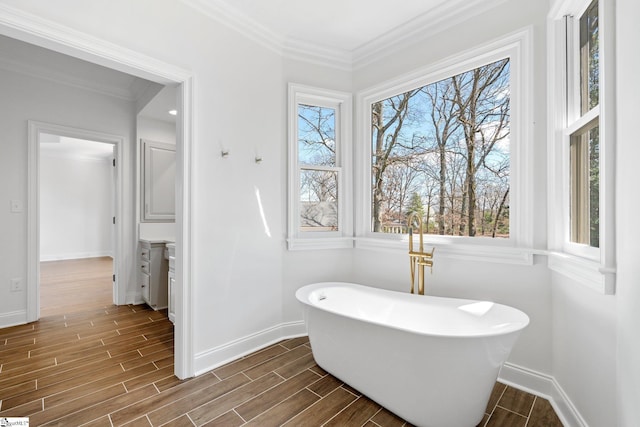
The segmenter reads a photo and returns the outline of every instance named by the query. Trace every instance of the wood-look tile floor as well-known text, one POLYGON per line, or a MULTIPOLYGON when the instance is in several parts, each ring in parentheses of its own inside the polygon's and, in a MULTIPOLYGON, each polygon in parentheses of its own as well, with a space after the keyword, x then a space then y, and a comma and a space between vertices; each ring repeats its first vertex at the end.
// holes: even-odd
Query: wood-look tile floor
MULTIPOLYGON (((65 314, 50 315, 30 324, 0 329, 0 417, 29 417, 30 426, 161 426, 280 426, 403 426, 410 425, 315 365, 307 337, 286 340, 197 377, 182 381, 173 376, 173 326, 168 320, 165 312, 156 312, 143 305, 118 306, 108 305, 102 308, 92 307, 81 311, 76 307, 65 314)), ((481 425, 489 427, 554 427, 562 426, 548 401, 497 382, 481 425)))
POLYGON ((56 315, 67 314, 77 311, 85 311, 89 309, 109 307, 113 302, 113 291, 112 287, 113 261, 110 257, 90 258, 40 262, 40 281, 41 317, 56 315))

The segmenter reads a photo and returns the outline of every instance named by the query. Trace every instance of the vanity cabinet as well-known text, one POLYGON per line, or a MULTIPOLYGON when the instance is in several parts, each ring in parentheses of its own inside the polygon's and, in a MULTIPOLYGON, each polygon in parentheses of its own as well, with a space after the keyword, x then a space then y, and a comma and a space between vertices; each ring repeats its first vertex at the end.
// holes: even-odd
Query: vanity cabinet
POLYGON ((139 261, 140 266, 139 277, 143 300, 154 310, 165 309, 168 305, 168 260, 165 256, 165 250, 166 246, 164 241, 160 242, 145 240, 140 240, 139 261))
POLYGON ((175 323, 175 244, 167 244, 168 260, 169 269, 168 274, 168 314, 169 320, 173 323, 175 323))

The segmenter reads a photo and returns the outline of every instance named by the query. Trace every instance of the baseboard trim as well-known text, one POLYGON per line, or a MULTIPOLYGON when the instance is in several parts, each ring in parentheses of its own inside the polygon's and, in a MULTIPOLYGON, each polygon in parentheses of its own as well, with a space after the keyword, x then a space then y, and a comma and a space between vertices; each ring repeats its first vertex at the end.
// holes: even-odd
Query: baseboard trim
POLYGON ((273 344, 281 340, 306 335, 306 327, 304 321, 297 321, 293 322, 283 323, 222 345, 196 354, 194 364, 195 375, 199 375, 273 344))
POLYGON ((40 261, 44 262, 49 261, 74 260, 79 259, 93 258, 104 257, 109 257, 113 258, 113 251, 100 251, 98 252, 75 253, 71 253, 52 255, 40 255, 40 261))
POLYGON ((20 325, 28 323, 27 318, 27 310, 20 310, 18 311, 9 312, 0 314, 0 328, 5 328, 13 326, 20 325))
POLYGON ((553 376, 541 373, 533 370, 509 363, 505 363, 499 375, 499 381, 524 391, 544 398, 548 400, 565 427, 589 427, 578 411, 562 388, 553 376))

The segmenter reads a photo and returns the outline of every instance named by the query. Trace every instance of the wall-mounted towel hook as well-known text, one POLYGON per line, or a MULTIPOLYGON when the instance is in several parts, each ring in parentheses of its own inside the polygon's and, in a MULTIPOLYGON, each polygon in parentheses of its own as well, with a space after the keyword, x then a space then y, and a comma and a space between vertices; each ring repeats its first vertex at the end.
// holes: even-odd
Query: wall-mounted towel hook
POLYGON ((221 152, 221 157, 224 158, 228 157, 230 153, 229 150, 224 150, 224 148, 221 152))
POLYGON ((263 160, 264 159, 260 156, 256 156, 255 158, 255 162, 256 164, 260 164, 263 160))

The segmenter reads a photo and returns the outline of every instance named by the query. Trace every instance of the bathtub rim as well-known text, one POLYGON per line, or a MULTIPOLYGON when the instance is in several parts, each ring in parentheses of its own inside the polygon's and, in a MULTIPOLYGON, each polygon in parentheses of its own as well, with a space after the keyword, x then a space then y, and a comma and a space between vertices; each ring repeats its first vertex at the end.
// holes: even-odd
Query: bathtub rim
POLYGON ((423 296, 349 282, 330 281, 332 282, 319 282, 305 285, 298 289, 295 294, 297 299, 306 307, 312 308, 354 320, 393 329, 407 333, 424 336, 457 339, 467 339, 496 337, 515 333, 519 333, 529 325, 530 319, 526 313, 512 306, 487 300, 480 300, 427 295, 423 296), (432 301, 442 301, 469 304, 483 302, 489 302, 502 309, 507 311, 516 316, 518 320, 510 321, 510 325, 502 329, 488 330, 484 332, 462 333, 423 331, 398 326, 355 316, 351 314, 328 309, 318 305, 310 300, 310 296, 317 290, 331 287, 344 287, 356 289, 361 289, 380 294, 390 293, 403 300, 418 298, 427 298, 432 301))

